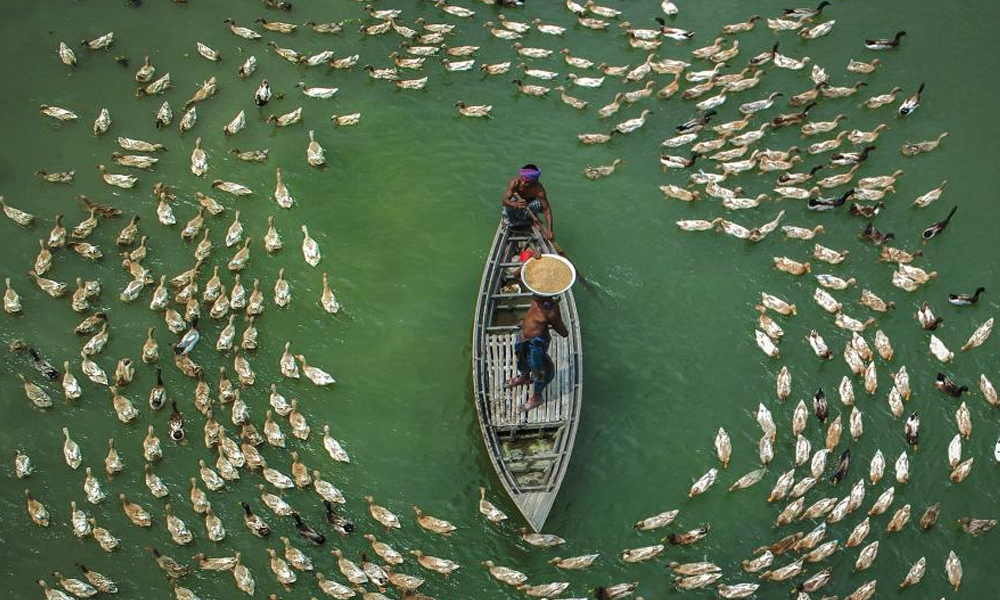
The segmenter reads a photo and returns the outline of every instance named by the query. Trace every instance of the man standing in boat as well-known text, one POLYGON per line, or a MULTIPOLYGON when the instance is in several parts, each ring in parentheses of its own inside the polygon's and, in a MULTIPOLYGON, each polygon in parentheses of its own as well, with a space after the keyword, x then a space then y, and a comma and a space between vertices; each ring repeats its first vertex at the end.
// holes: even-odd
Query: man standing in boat
POLYGON ((520 169, 517 177, 511 179, 503 196, 503 220, 508 227, 519 228, 529 228, 533 223, 532 213, 543 213, 548 229, 543 228, 543 233, 550 241, 554 236, 554 225, 549 203, 545 190, 540 181, 540 170, 535 164, 526 164, 520 169))
POLYGON ((568 336, 569 332, 562 318, 558 296, 546 296, 534 294, 529 308, 524 318, 520 334, 515 344, 515 352, 519 375, 506 383, 508 387, 532 384, 532 393, 527 403, 522 406, 521 411, 528 411, 541 405, 542 392, 555 377, 555 367, 547 352, 551 341, 549 329, 553 329, 564 338, 568 336))

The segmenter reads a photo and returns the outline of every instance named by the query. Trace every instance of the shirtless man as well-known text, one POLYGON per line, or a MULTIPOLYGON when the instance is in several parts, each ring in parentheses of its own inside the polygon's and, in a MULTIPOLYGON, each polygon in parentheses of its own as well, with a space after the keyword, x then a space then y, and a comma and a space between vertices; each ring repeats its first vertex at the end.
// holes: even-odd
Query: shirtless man
POLYGON ((528 401, 520 410, 527 411, 537 407, 541 404, 542 392, 555 376, 555 368, 547 353, 550 342, 550 327, 563 337, 567 337, 569 332, 562 318, 557 297, 534 295, 529 308, 524 318, 521 331, 515 346, 519 375, 507 382, 507 387, 533 384, 532 393, 528 401))
POLYGON ((548 227, 542 232, 550 241, 554 236, 554 225, 549 203, 545 190, 539 180, 540 176, 540 169, 533 164, 527 164, 519 170, 518 176, 510 180, 503 197, 503 218, 508 227, 523 228, 530 227, 533 221, 532 213, 542 212, 548 227))

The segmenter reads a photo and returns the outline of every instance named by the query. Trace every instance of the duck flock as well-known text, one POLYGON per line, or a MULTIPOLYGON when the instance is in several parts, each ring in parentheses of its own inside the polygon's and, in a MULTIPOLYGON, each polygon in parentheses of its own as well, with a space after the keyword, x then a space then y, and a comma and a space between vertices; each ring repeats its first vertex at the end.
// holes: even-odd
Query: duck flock
MULTIPOLYGON (((671 182, 660 187, 664 195, 710 214, 676 222, 684 232, 716 231, 755 244, 780 228, 791 256, 774 256, 774 268, 793 277, 815 276, 814 302, 829 315, 830 331, 812 330, 804 342, 782 340, 799 311, 792 301, 761 292, 754 340, 776 369, 785 355, 810 347, 820 361, 835 361, 825 337, 838 329, 850 332, 842 353, 848 369, 837 390, 840 407, 821 388, 794 403, 792 388, 811 387, 783 365, 777 373, 776 399, 755 409, 763 437, 745 475, 733 478, 728 493, 741 493, 767 479, 775 516, 774 542, 747 550, 740 569, 705 561, 667 564, 677 590, 712 588, 723 598, 776 597, 793 584, 799 599, 826 598, 839 581, 830 557, 849 555, 856 571, 866 571, 899 530, 919 528, 932 535, 942 509, 931 497, 903 503, 912 461, 940 459, 919 454, 921 404, 955 401, 955 432, 947 451, 948 481, 958 485, 978 465, 996 458, 969 453, 973 411, 1000 407, 995 388, 985 373, 976 384, 944 373, 909 375, 878 320, 934 279, 935 238, 945 234, 957 207, 939 211, 947 180, 911 202, 929 215, 926 230, 895 235, 874 225, 881 211, 901 210, 894 188, 905 172, 873 173, 865 167, 870 154, 894 152, 877 144, 880 133, 918 118, 924 88, 879 90, 864 100, 865 76, 890 66, 892 54, 905 51, 905 33, 858 42, 859 61, 825 65, 782 48, 819 45, 835 25, 829 2, 723 26, 712 43, 698 48, 675 3, 664 0, 654 27, 636 28, 618 8, 568 0, 560 23, 511 16, 531 9, 513 5, 469 8, 438 0, 439 22, 409 18, 404 9, 364 6, 359 36, 398 36, 400 49, 386 57, 301 53, 291 48, 298 36, 353 36, 346 22, 292 24, 279 18, 219 23, 241 39, 242 64, 218 61, 234 52, 195 42, 192 49, 215 66, 193 96, 178 104, 167 65, 143 64, 135 73, 136 91, 160 132, 150 141, 116 130, 113 105, 96 109, 94 136, 116 136, 119 147, 98 169, 101 180, 135 201, 116 206, 78 196, 84 220, 63 225, 62 213, 37 217, 17 208, 18 198, 2 199, 4 214, 26 234, 44 236, 26 275, 7 272, 4 306, 18 337, 11 345, 30 410, 60 414, 54 396, 104 412, 108 398, 119 423, 109 428, 106 456, 84 455, 69 421, 62 429, 66 473, 36 472, 28 452, 16 450, 13 473, 23 481, 27 518, 40 527, 55 528, 115 555, 149 553, 178 600, 199 598, 197 572, 232 581, 241 593, 284 589, 267 597, 421 598, 443 578, 491 575, 518 596, 567 598, 573 593, 611 599, 634 594, 640 581, 610 582, 593 590, 573 589, 566 572, 614 560, 626 565, 658 559, 671 546, 696 546, 711 533, 711 527, 673 528, 660 544, 654 531, 674 525, 680 511, 673 508, 635 522, 635 547, 549 559, 551 571, 530 578, 512 565, 467 566, 420 551, 428 535, 451 536, 457 527, 414 506, 415 524, 367 496, 369 519, 344 516, 346 497, 364 494, 332 484, 330 472, 349 473, 351 459, 328 423, 318 424, 295 396, 324 401, 336 380, 286 343, 277 367, 253 360, 269 312, 292 306, 292 288, 282 269, 269 276, 257 255, 288 252, 274 217, 244 226, 238 206, 264 191, 224 178, 210 155, 249 126, 282 128, 327 117, 315 105, 265 117, 261 111, 275 96, 253 53, 274 53, 307 78, 312 69, 360 69, 403 90, 423 90, 444 72, 480 70, 484 77, 507 76, 524 95, 544 97, 555 91, 573 110, 590 111, 590 102, 570 95, 569 87, 601 88, 606 80, 627 86, 596 111, 595 130, 576 136, 582 145, 615 144, 645 125, 655 103, 679 104, 698 115, 675 126, 661 146, 659 163, 671 182), (570 28, 579 32, 609 30, 617 42, 650 54, 637 65, 613 66, 555 49, 570 28), (104 349, 113 335, 120 305, 148 305, 151 325, 131 356, 108 356, 104 349), (59 350, 33 347, 32 332, 48 310, 65 310, 66 302, 82 319, 59 350), (245 90, 246 104, 221 131, 203 131, 197 120, 222 86, 245 90), (861 244, 878 250, 852 252, 823 245, 822 212, 858 218, 861 244), (886 412, 898 421, 899 437, 869 456, 852 456, 850 445, 863 437, 865 420, 886 412), (175 183, 157 177, 157 163, 188 155, 166 149, 178 143, 190 148, 189 172, 204 189, 179 202, 175 183), (845 270, 865 255, 892 265, 893 298, 881 298, 845 270), (478 46, 455 43, 472 27, 484 27, 519 60, 477 65, 478 46), (168 533, 143 549, 126 547, 107 525, 119 505, 133 527, 168 533), (179 234, 191 263, 155 273, 146 259, 179 234), (53 506, 31 488, 40 477, 80 487, 69 507, 53 506), (119 277, 68 282, 79 261, 121 261, 119 277), (801 73, 801 89, 761 94, 756 86, 778 68, 801 73), (247 536, 270 572, 252 571, 226 541, 247 536), (757 226, 740 224, 736 213, 789 199, 771 220, 757 226), (740 35, 764 24, 774 32, 774 42, 754 53, 740 46, 740 35), (802 147, 768 150, 769 134, 785 127, 801 131, 802 147), (880 115, 883 122, 869 131, 848 128, 851 109, 880 115), (165 480, 157 472, 165 458, 190 465, 185 479, 165 480), (116 445, 115 436, 134 429, 147 431, 141 449, 116 445), (224 522, 212 505, 242 506, 243 522, 224 522), (330 461, 306 466, 299 451, 321 445, 330 461), (358 558, 342 553, 341 541, 353 536, 369 542, 358 558), (147 489, 126 490, 120 473, 140 470, 147 489), (258 497, 240 498, 231 489, 240 478, 253 480, 258 497), (767 468, 782 451, 794 456, 792 469, 777 474, 767 468), (50 298, 24 303, 17 289, 34 285, 50 298), (215 360, 212 349, 233 366, 210 373, 198 363, 215 360), (164 385, 162 370, 175 370, 187 377, 185 385, 164 385), (134 389, 137 370, 157 378, 151 390, 134 389), (751 182, 771 188, 771 193, 744 194, 751 182), (639 115, 610 125, 622 107, 639 115), (779 436, 777 422, 790 422, 790 432, 779 436), (813 117, 831 107, 828 121, 813 117), (886 396, 888 411, 873 400, 886 396)), ((942 320, 925 301, 914 316, 943 372, 989 340, 994 318, 979 323, 959 312, 954 327, 969 334, 956 355, 937 334, 942 320)), ((927 556, 911 547, 912 560, 893 581, 869 580, 839 597, 866 600, 880 590, 918 586, 928 569, 940 571, 956 591, 964 578, 959 555, 927 556)), ((119 593, 115 561, 103 573, 88 568, 31 574, 49 600, 119 593)), ((323 282, 319 303, 333 320, 340 309, 318 242, 300 225, 305 276, 323 282)), ((720 427, 713 443, 720 465, 695 474, 688 498, 715 493, 733 457, 730 436, 720 427)), ((559 536, 518 531, 479 488, 479 513, 500 530, 542 550, 567 543, 559 536)), ((64 41, 53 53, 68 69, 108 57, 116 35, 111 31, 74 49, 64 41)), ((302 159, 231 148, 237 160, 287 168, 302 159)), ((319 171, 327 163, 317 126, 304 137, 306 164, 319 171)), ((973 537, 987 534, 997 523, 990 516, 947 515, 973 537)), ((900 166, 936 149, 948 133, 898 148, 900 166)), ((275 167, 275 213, 300 206, 275 167)), ((80 118, 75 109, 45 104, 40 113, 71 128, 80 118)), ((453 99, 461 117, 491 117, 492 106, 453 99)), ((339 89, 299 83, 299 91, 312 100, 330 100, 339 89)), ((976 306, 983 288, 940 298, 960 307, 976 306)), ((46 183, 72 186, 77 171, 37 172, 46 183)), ((584 168, 589 180, 611 176, 622 162, 584 168)), ((335 127, 358 125, 361 112, 330 115, 335 127)), ((290 2, 265 0, 265 9, 297 16, 290 2)))

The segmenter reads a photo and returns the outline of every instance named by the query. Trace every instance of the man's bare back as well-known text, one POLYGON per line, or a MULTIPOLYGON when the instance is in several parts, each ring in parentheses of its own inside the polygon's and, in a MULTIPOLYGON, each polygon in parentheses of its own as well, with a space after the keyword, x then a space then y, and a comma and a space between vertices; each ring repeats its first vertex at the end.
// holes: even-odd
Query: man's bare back
POLYGON ((550 297, 536 296, 532 298, 531 304, 524 318, 521 333, 521 339, 529 339, 548 335, 549 326, 551 327, 562 337, 568 337, 568 330, 562 319, 558 299, 550 297))

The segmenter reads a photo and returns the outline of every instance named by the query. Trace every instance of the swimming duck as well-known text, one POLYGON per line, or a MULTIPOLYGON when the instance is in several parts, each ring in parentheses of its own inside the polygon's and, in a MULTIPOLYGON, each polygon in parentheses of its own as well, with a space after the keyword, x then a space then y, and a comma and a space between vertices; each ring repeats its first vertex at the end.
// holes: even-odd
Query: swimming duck
POLYGON ((72 111, 61 107, 42 104, 40 108, 42 114, 56 119, 62 121, 73 121, 79 119, 78 115, 72 111))
POLYGON ((99 113, 93 124, 92 130, 95 136, 99 136, 107 132, 112 122, 110 114, 106 108, 102 108, 99 113))
POLYGON ((193 541, 193 536, 182 519, 176 516, 172 513, 171 504, 167 503, 164 507, 166 524, 167 529, 170 534, 173 541, 179 545, 186 545, 193 541))
POLYGON ((283 278, 284 271, 284 267, 279 270, 278 278, 274 287, 274 301, 276 305, 282 308, 287 307, 291 300, 291 291, 288 282, 283 278))
POLYGON ((957 210, 957 206, 954 206, 949 213, 946 218, 927 227, 922 233, 923 239, 928 240, 933 238, 942 233, 948 225, 957 210))
MULTIPOLYGON (((978 327, 961 349, 963 351, 978 347, 983 344, 990 335, 991 335, 993 327, 993 319, 992 317, 978 327)), ((984 394, 989 399, 989 395, 984 392, 984 394)))
POLYGON ((255 325, 255 317, 251 316, 247 320, 247 326, 242 333, 240 347, 244 350, 255 350, 258 346, 258 337, 259 333, 255 325))
POLYGON ((883 38, 867 39, 864 43, 865 47, 871 50, 888 50, 897 47, 900 43, 902 37, 906 35, 906 31, 898 31, 892 39, 883 38))
POLYGON ((935 317, 930 308, 929 303, 924 302, 916 314, 915 317, 924 330, 936 330, 943 320, 941 317, 935 317))
POLYGON ((426 515, 414 504, 413 509, 416 515, 417 522, 419 526, 427 530, 441 535, 448 536, 456 529, 454 525, 447 521, 426 515))
POLYGON ((862 106, 873 110, 894 102, 897 95, 903 89, 897 86, 891 89, 888 93, 874 96, 865 101, 862 106))
POLYGON ((107 173, 104 165, 98 165, 98 169, 101 173, 103 181, 108 185, 125 189, 130 189, 134 187, 138 181, 137 177, 132 175, 107 173))
POLYGON ((256 162, 261 163, 267 161, 269 149, 259 150, 242 151, 235 148, 229 152, 236 155, 237 159, 247 162, 256 162))
POLYGON ((309 130, 309 143, 306 150, 307 161, 310 166, 316 167, 320 167, 324 166, 326 162, 323 148, 314 138, 314 130, 309 130))
POLYGON ((371 496, 365 496, 365 500, 369 506, 369 511, 372 517, 388 529, 393 528, 401 529, 401 524, 399 518, 389 510, 376 504, 371 496))
POLYGON ((459 564, 449 560, 427 555, 418 550, 411 550, 410 554, 414 555, 417 559, 418 564, 427 569, 435 571, 442 574, 447 578, 452 572, 460 568, 459 564))
POLYGON ((614 173, 617 167, 622 162, 622 159, 614 159, 612 164, 594 167, 589 166, 584 168, 584 176, 591 180, 594 180, 609 176, 614 173))
POLYGON ((836 20, 830 20, 816 25, 810 28, 806 28, 800 29, 797 33, 798 36, 806 39, 816 39, 828 35, 836 23, 836 20))
POLYGON ((217 62, 221 60, 221 56, 219 52, 200 42, 196 42, 196 49, 198 54, 210 61, 217 62))
POLYGON ((803 136, 809 136, 821 133, 826 133, 836 129, 840 121, 847 118, 847 115, 839 114, 832 121, 818 122, 810 122, 803 124, 800 130, 803 136))
POLYGON ((231 136, 235 135, 245 128, 246 124, 245 111, 241 110, 223 129, 223 133, 227 136, 231 136))
POLYGON ((226 532, 221 520, 214 512, 210 506, 204 516, 205 520, 206 536, 210 541, 219 542, 225 538, 226 532))
POLYGON ((286 591, 290 591, 290 585, 296 582, 297 576, 286 561, 277 555, 276 551, 268 547, 267 551, 270 558, 269 565, 276 578, 286 591))
POLYGON ((204 176, 208 168, 208 162, 207 155, 201 147, 201 136, 196 139, 195 147, 192 152, 190 162, 190 169, 193 174, 199 177, 204 176))
POLYGON ((180 236, 186 241, 190 241, 196 237, 199 234, 204 221, 204 214, 205 210, 202 206, 196 216, 189 220, 188 222, 182 230, 180 236))
POLYGON ((865 228, 859 236, 861 239, 869 241, 877 246, 883 245, 896 236, 892 233, 885 233, 875 228, 873 222, 869 221, 865 228))
POLYGON ((69 46, 63 42, 60 42, 57 53, 62 63, 67 66, 75 66, 77 62, 75 54, 69 46))
POLYGON ((149 463, 155 462, 161 460, 163 457, 162 447, 159 439, 154 433, 153 427, 151 424, 148 428, 147 436, 143 439, 143 455, 145 460, 149 463))
POLYGON ((152 495, 157 498, 161 498, 166 497, 170 492, 160 477, 153 472, 150 464, 146 463, 144 466, 144 482, 152 495))
POLYGON ((143 507, 128 500, 125 495, 120 493, 118 497, 122 504, 123 510, 131 522, 137 526, 142 527, 151 527, 151 516, 143 507))
POLYGON ((988 532, 994 528, 997 524, 997 520, 993 519, 978 519, 967 517, 964 517, 958 520, 958 522, 964 531, 974 537, 978 537, 980 534, 988 532))
POLYGON ((469 117, 491 118, 492 105, 467 105, 462 101, 457 101, 456 104, 461 115, 469 117))
POLYGON ((541 97, 549 93, 550 89, 547 87, 529 84, 525 84, 519 79, 511 80, 518 88, 520 92, 530 96, 541 97))
POLYGON ((19 479, 23 479, 28 477, 34 472, 34 467, 29 456, 23 453, 19 449, 15 449, 14 459, 15 471, 15 476, 19 479))
POLYGON ((305 357, 300 354, 296 354, 295 356, 302 364, 302 371, 308 379, 318 386, 322 387, 336 382, 332 375, 321 369, 311 366, 306 363, 305 357))
POLYGON ((905 143, 900 148, 900 153, 904 156, 914 156, 935 150, 940 144, 943 139, 950 134, 947 132, 943 132, 936 138, 937 139, 914 143, 905 143))
POLYGON ((354 126, 360 122, 361 114, 360 112, 353 113, 342 115, 331 115, 330 119, 334 122, 335 125, 339 127, 354 126))
POLYGON ((159 78, 144 86, 136 89, 135 96, 141 98, 147 96, 163 94, 166 91, 172 87, 172 85, 169 72, 159 78))
POLYGON ((953 483, 960 483, 966 479, 970 472, 974 461, 974 457, 971 457, 963 461, 953 469, 949 476, 949 480, 953 483))
POLYGON ((864 131, 856 129, 849 132, 848 139, 852 144, 860 144, 865 143, 870 144, 878 139, 880 132, 888 128, 888 126, 884 124, 879 124, 876 128, 870 131, 864 131))

